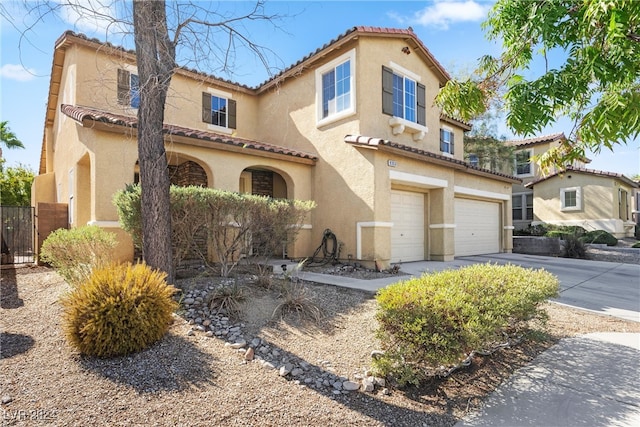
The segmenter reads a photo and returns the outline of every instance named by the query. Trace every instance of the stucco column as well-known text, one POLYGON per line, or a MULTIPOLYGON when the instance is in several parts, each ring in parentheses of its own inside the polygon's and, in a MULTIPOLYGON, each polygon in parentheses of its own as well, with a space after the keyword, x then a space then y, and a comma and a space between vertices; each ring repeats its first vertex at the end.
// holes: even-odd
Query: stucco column
POLYGON ((454 259, 455 245, 455 225, 454 202, 454 194, 453 189, 445 188, 430 191, 429 220, 430 259, 437 261, 450 261, 454 259))

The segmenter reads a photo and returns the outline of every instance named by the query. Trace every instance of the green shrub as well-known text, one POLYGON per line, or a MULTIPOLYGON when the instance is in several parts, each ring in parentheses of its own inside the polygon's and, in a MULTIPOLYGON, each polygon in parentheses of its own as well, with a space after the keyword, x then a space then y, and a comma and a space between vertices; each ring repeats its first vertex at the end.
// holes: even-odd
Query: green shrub
POLYGON ((566 258, 578 258, 582 259, 586 258, 586 247, 584 241, 579 237, 575 235, 571 234, 564 235, 564 245, 562 251, 562 256, 566 258))
POLYGON ((603 230, 597 230, 585 233, 581 238, 582 241, 588 244, 592 243, 595 244, 605 244, 609 246, 616 246, 618 243, 618 239, 611 234, 603 230))
POLYGON ((417 384, 430 375, 440 366, 457 364, 473 351, 485 349, 493 343, 504 341, 503 333, 513 333, 522 328, 528 319, 545 316, 537 306, 558 293, 558 279, 544 270, 531 270, 511 265, 503 266, 484 264, 427 275, 394 284, 379 291, 376 296, 378 304, 377 318, 379 325, 377 334, 385 351, 383 356, 374 360, 374 366, 379 374, 394 377, 402 386, 408 383, 417 384))
POLYGON ((635 225, 634 230, 634 237, 639 240, 640 240, 640 225, 635 225))
POLYGON ((557 230, 554 230, 546 232, 545 237, 558 238, 564 240, 566 236, 570 236, 574 234, 572 233, 567 231, 557 230))
MULTIPOLYGON (((184 259, 199 259, 206 264, 215 261, 219 263, 222 276, 228 276, 242 256, 252 253, 262 256, 270 256, 276 248, 293 241, 309 211, 315 207, 315 202, 271 198, 216 189, 191 186, 185 187, 172 186, 170 190, 173 254, 175 267, 184 259)), ((139 185, 131 185, 113 195, 123 229, 128 232, 139 247, 141 241, 142 227, 140 211, 141 190, 139 185)))
POLYGON ((76 286, 88 279, 92 271, 111 262, 111 254, 117 243, 115 234, 108 232, 97 226, 93 225, 69 229, 58 229, 51 233, 43 243, 40 254, 40 259, 49 264, 72 286, 76 286))
POLYGON ((635 248, 640 248, 640 242, 637 242, 635 243, 630 247, 635 248))
POLYGON ((65 334, 69 343, 83 354, 101 357, 110 357, 124 355, 142 350, 160 339, 166 332, 172 320, 172 314, 179 305, 171 298, 176 289, 165 282, 166 274, 152 269, 144 264, 109 265, 95 270, 88 280, 63 297, 61 301, 63 308, 63 319, 65 334))

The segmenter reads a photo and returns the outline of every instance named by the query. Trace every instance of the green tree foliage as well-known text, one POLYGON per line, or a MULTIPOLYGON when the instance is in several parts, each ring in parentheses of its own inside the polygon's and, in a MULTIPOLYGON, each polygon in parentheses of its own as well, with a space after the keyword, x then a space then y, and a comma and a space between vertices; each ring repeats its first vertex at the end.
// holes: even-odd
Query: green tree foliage
POLYGON ((483 113, 493 98, 501 97, 505 104, 508 126, 518 134, 528 136, 536 134, 562 116, 570 117, 576 125, 567 142, 539 159, 543 165, 564 164, 585 157, 587 149, 597 153, 603 148, 613 149, 616 144, 628 142, 640 136, 640 19, 640 2, 633 0, 557 0, 539 1, 497 0, 484 24, 489 39, 503 41, 503 51, 499 57, 486 56, 481 58, 477 72, 482 78, 449 81, 439 94, 436 101, 446 114, 468 120, 483 113), (567 59, 557 68, 548 67, 538 76, 528 77, 534 62, 540 59, 547 61, 551 53, 564 55, 567 59))
POLYGON ((4 168, 5 161, 0 158, 0 204, 7 206, 31 206, 31 186, 34 179, 34 173, 28 166, 20 165, 13 167, 4 168))
POLYGON ((0 142, 6 147, 10 149, 17 148, 24 148, 24 145, 10 129, 8 125, 8 121, 0 121, 0 142))

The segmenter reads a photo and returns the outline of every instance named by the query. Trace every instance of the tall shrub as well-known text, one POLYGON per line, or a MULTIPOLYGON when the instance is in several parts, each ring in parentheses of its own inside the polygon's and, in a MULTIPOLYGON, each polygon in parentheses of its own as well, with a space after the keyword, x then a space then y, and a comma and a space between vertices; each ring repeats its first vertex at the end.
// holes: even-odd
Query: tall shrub
MULTIPOLYGON (((282 247, 283 242, 292 242, 305 216, 316 205, 312 202, 278 199, 200 187, 183 187, 171 186, 171 194, 172 241, 174 248, 174 262, 177 266, 183 259, 194 256, 207 263, 211 260, 217 261, 221 268, 221 276, 228 276, 241 258, 250 253, 252 246, 258 254, 274 253, 274 247, 282 247), (206 239, 206 246, 200 243, 206 239)), ((139 242, 141 234, 140 199, 139 185, 127 187, 116 194, 114 198, 123 228, 132 235, 134 242, 139 242)))
POLYGON ((43 243, 41 248, 40 259, 49 264, 72 286, 77 286, 88 278, 93 270, 112 262, 111 254, 117 243, 115 234, 108 232, 97 226, 92 225, 69 229, 58 229, 51 233, 43 243))

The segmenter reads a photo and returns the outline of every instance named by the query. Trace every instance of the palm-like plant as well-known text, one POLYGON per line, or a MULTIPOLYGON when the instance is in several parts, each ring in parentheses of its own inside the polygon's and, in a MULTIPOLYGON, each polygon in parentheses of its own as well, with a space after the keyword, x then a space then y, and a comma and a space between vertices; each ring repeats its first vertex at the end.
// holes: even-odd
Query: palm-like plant
POLYGON ((19 148, 25 148, 23 144, 17 137, 10 129, 8 125, 8 121, 1 121, 0 124, 0 158, 2 154, 2 145, 10 149, 19 148))

